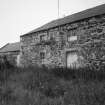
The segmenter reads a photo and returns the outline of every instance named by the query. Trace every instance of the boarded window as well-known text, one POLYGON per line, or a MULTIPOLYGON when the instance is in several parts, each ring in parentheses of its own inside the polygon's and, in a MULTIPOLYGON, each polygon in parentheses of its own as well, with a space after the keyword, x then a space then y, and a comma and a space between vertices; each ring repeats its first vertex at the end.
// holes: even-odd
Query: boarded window
POLYGON ((78 56, 76 52, 69 52, 71 53, 67 53, 67 66, 68 68, 73 67, 77 67, 78 63, 78 56))
POLYGON ((77 36, 68 36, 68 41, 76 41, 77 40, 77 36))

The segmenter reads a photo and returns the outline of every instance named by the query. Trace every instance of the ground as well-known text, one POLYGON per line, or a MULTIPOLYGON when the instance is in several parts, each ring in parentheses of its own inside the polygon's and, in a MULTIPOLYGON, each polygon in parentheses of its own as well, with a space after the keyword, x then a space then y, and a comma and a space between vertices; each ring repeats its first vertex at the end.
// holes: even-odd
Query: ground
POLYGON ((58 69, 48 70, 45 68, 41 68, 37 67, 33 68, 34 67, 30 67, 28 68, 23 68, 25 69, 17 68, 16 68, 1 70, 0 77, 0 105, 104 105, 105 103, 105 82, 104 77, 105 73, 99 72, 100 71, 92 72, 93 71, 83 72, 82 70, 78 71, 70 70, 66 70, 66 72, 62 69, 58 69))

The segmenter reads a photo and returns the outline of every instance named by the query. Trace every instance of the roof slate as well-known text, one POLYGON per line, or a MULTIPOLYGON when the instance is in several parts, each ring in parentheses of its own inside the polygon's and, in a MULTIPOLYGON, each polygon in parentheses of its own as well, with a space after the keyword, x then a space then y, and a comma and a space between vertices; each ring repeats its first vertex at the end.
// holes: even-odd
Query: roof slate
POLYGON ((8 52, 19 51, 20 51, 20 42, 15 42, 17 43, 9 43, 4 46, 1 48, 0 49, 0 53, 8 52))
POLYGON ((45 30, 59 26, 69 23, 73 23, 73 22, 77 21, 91 17, 103 14, 105 14, 105 4, 104 4, 97 6, 83 11, 70 15, 63 18, 62 18, 55 20, 52 21, 42 26, 27 33, 21 36, 23 36, 28 35, 32 33, 45 30))

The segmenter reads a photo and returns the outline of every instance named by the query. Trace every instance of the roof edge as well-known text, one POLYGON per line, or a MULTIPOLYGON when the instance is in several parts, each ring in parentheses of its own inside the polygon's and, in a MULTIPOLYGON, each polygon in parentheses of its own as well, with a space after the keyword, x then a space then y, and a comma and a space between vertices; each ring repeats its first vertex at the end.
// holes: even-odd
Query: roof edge
POLYGON ((55 28, 59 26, 62 26, 66 24, 72 23, 83 20, 87 18, 90 18, 96 16, 105 14, 105 13, 94 14, 94 15, 86 17, 73 21, 65 23, 60 24, 60 25, 49 27, 45 29, 41 29, 38 28, 40 28, 47 24, 48 24, 54 21, 60 21, 61 19, 68 18, 70 16, 72 16, 80 13, 94 9, 99 7, 105 5, 105 4, 102 4, 95 6, 81 11, 67 16, 66 17, 53 20, 45 24, 40 26, 41 27, 36 28, 36 29, 37 31, 33 31, 35 30, 35 29, 27 33, 19 36, 21 37, 28 36, 28 35, 42 31, 45 31, 50 29, 55 28), (39 30, 37 30, 38 29, 40 29, 39 30))
POLYGON ((2 47, 1 46, 0 50, 4 48, 5 47, 11 43, 8 43, 6 44, 2 47))

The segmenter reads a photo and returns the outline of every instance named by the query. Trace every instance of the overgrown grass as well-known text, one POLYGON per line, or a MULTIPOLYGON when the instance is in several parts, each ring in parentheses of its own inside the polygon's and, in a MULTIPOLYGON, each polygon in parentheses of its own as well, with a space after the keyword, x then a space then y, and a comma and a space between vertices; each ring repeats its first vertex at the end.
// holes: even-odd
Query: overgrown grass
POLYGON ((60 68, 56 68, 50 69, 38 67, 18 68, 14 67, 16 68, 7 69, 6 67, 5 69, 1 71, 0 76, 1 74, 0 81, 0 105, 104 105, 105 103, 105 73, 104 69, 99 71, 93 70, 92 71, 89 67, 87 68, 74 69, 60 68))
POLYGON ((89 81, 94 80, 100 81, 105 80, 105 70, 103 69, 97 70, 99 71, 89 68, 91 67, 86 67, 84 68, 80 68, 76 69, 74 68, 70 69, 64 68, 56 68, 55 70, 55 68, 50 71, 55 75, 53 76, 55 76, 63 78, 67 80, 80 79, 88 81, 91 80, 89 81))

